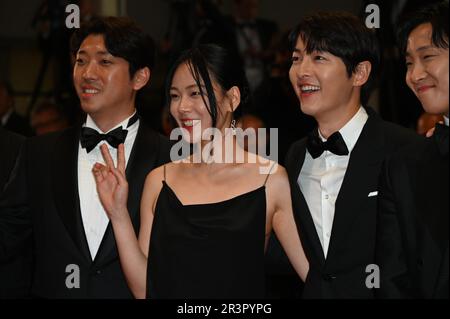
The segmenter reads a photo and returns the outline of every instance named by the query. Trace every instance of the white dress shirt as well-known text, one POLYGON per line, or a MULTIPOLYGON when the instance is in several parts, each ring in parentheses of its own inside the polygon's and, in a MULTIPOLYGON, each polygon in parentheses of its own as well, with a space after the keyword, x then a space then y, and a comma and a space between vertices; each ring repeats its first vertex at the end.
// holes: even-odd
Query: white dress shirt
MULTIPOLYGON (((308 205, 319 238, 323 249, 324 255, 326 258, 330 241, 335 211, 335 205, 347 168, 351 153, 359 137, 368 118, 367 112, 362 106, 350 121, 342 128, 339 131, 345 142, 349 151, 349 155, 345 156, 339 156, 327 151, 323 152, 320 157, 314 159, 307 150, 305 160, 297 181, 308 205)), ((319 131, 320 138, 325 141, 322 136, 319 131)))
POLYGON ((445 116, 444 117, 444 124, 447 126, 449 126, 449 118, 445 116))
MULTIPOLYGON (((81 214, 84 228, 92 259, 94 260, 101 243, 109 221, 108 217, 101 203, 97 192, 95 180, 92 171, 94 164, 98 162, 104 164, 105 162, 101 153, 100 148, 101 144, 106 144, 113 159, 116 166, 117 164, 117 149, 113 148, 106 142, 100 142, 89 154, 79 143, 78 164, 78 186, 81 214)), ((126 164, 128 164, 129 157, 136 137, 139 126, 139 120, 127 128, 128 122, 132 115, 117 126, 110 130, 111 131, 121 126, 128 131, 124 145, 125 149, 126 164)), ((94 129, 101 133, 102 132, 97 126, 89 115, 84 126, 94 129)))

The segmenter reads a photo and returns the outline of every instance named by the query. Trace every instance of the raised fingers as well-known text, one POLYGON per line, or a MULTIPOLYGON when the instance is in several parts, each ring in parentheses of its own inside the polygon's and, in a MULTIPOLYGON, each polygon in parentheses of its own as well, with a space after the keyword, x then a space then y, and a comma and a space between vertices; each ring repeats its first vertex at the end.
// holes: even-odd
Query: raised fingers
POLYGON ((97 163, 96 163, 93 168, 92 170, 94 177, 97 183, 98 182, 102 182, 104 178, 103 171, 105 167, 104 165, 97 163))
POLYGON ((125 174, 126 163, 125 154, 124 144, 120 144, 118 147, 117 158, 117 164, 118 162, 117 169, 123 174, 125 174))
POLYGON ((127 181, 123 174, 118 170, 120 169, 112 169, 111 172, 116 178, 117 181, 119 185, 124 186, 128 185, 127 184, 127 181))
POLYGON ((115 166, 112 158, 108 148, 106 144, 104 144, 100 146, 101 152, 107 166, 111 168, 114 168, 115 166))

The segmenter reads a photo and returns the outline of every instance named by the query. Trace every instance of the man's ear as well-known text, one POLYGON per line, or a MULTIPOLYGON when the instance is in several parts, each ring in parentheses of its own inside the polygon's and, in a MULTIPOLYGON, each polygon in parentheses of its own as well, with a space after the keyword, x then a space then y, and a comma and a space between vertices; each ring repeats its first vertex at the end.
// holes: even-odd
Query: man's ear
POLYGON ((240 104, 241 102, 241 94, 239 89, 237 86, 233 86, 229 91, 228 89, 227 95, 231 103, 230 102, 231 110, 229 111, 234 112, 240 104))
POLYGON ((150 80, 151 72, 149 68, 148 67, 144 67, 144 68, 137 70, 133 78, 133 89, 137 91, 144 87, 149 81, 150 80))
POLYGON ((370 62, 368 61, 363 61, 358 64, 354 72, 354 75, 353 86, 360 87, 362 87, 368 80, 369 79, 372 67, 370 62))

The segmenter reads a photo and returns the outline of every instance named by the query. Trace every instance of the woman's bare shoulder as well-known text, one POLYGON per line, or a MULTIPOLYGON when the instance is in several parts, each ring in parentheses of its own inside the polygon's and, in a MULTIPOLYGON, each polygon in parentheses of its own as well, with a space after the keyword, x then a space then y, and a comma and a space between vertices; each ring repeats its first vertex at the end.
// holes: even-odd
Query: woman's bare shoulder
POLYGON ((154 169, 149 172, 146 178, 146 184, 154 184, 160 182, 162 182, 164 179, 164 174, 165 166, 168 164, 165 164, 154 169))
POLYGON ((188 168, 189 164, 174 162, 170 162, 156 168, 149 172, 146 178, 146 183, 153 184, 161 185, 162 181, 164 181, 168 178, 170 178, 180 173, 180 170, 183 170, 188 168))
POLYGON ((263 157, 259 155, 255 155, 256 162, 256 166, 254 166, 258 169, 258 173, 262 175, 268 175, 270 180, 273 177, 278 178, 286 178, 287 176, 285 168, 282 166, 277 162, 263 157))
POLYGON ((270 163, 264 166, 263 167, 264 172, 267 176, 267 184, 266 184, 269 188, 273 188, 277 190, 281 189, 282 190, 286 189, 284 188, 289 185, 288 175, 286 170, 283 166, 276 162, 272 161, 270 161, 270 163))

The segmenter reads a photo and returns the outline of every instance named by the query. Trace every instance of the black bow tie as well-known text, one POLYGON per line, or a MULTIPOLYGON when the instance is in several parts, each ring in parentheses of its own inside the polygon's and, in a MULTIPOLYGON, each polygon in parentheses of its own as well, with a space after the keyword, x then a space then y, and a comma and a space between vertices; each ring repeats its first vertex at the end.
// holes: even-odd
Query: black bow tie
POLYGON ((449 152, 449 127, 445 125, 438 123, 435 127, 434 138, 439 150, 442 156, 443 155, 447 155, 449 152))
MULTIPOLYGON (((89 153, 102 141, 106 141, 111 147, 117 148, 120 144, 124 143, 128 132, 128 130, 119 127, 110 132, 106 134, 100 133, 94 129, 86 127, 83 127, 81 131, 80 141, 82 148, 86 149, 87 153, 89 153)), ((128 121, 127 128, 136 123, 139 118, 137 113, 128 121)))
POLYGON ((308 136, 307 143, 307 148, 309 152, 314 159, 318 158, 324 151, 329 151, 335 154, 340 156, 349 154, 349 152, 344 140, 343 141, 342 135, 338 132, 333 133, 328 139, 327 141, 323 142, 320 138, 317 130, 313 130, 308 136))
POLYGON ((102 134, 94 129, 86 127, 83 127, 81 133, 80 141, 82 147, 86 149, 87 153, 89 153, 102 141, 106 141, 110 145, 115 148, 125 141, 128 131, 120 127, 106 134, 102 134))

